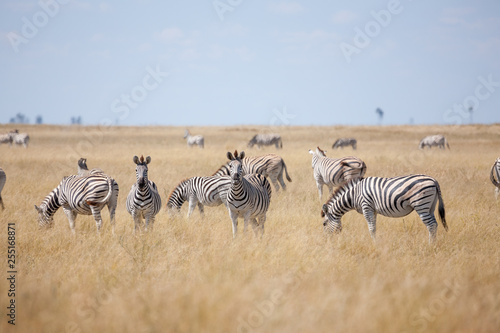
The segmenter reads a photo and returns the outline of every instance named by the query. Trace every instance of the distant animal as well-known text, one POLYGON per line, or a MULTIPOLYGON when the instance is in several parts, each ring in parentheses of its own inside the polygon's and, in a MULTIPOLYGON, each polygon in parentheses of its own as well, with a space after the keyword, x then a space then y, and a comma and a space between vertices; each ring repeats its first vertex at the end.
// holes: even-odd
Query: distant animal
POLYGON ((10 140, 10 144, 14 143, 17 145, 23 145, 27 149, 30 138, 28 134, 26 133, 21 133, 16 129, 15 129, 11 131, 6 135, 10 136, 10 139, 4 138, 3 141, 10 140))
POLYGON ((438 213, 444 228, 448 230, 445 218, 445 210, 440 188, 438 182, 429 176, 421 175, 410 175, 392 178, 369 177, 364 179, 354 179, 344 185, 337 190, 322 208, 321 216, 324 220, 323 224, 325 231, 332 233, 342 231, 341 219, 344 214, 353 209, 363 214, 368 223, 368 228, 373 239, 375 239, 376 231, 376 215, 380 214, 389 217, 403 217, 415 210, 429 231, 429 242, 435 242, 437 224, 434 214, 437 201, 439 200, 438 213))
POLYGON ((200 135, 191 136, 189 130, 186 130, 185 133, 184 138, 187 139, 187 145, 190 147, 194 146, 192 145, 196 145, 200 148, 204 148, 204 137, 200 135))
POLYGON ((445 144, 448 149, 450 149, 450 147, 447 140, 446 139, 443 135, 434 135, 430 136, 427 136, 422 139, 419 144, 419 149, 423 149, 426 145, 430 148, 434 147, 432 146, 436 146, 441 149, 445 149, 445 144))
POLYGON ((204 216, 204 206, 214 207, 226 202, 228 189, 231 183, 229 176, 212 176, 210 177, 191 177, 180 182, 169 195, 166 206, 169 211, 175 211, 179 212, 183 204, 187 201, 189 205, 187 217, 190 217, 196 206, 198 206, 201 215, 204 216))
POLYGON ((6 133, 8 134, 1 134, 0 137, 0 144, 9 144, 11 146, 13 142, 13 135, 10 133, 6 133))
POLYGON ((352 146, 352 150, 356 150, 357 146, 357 140, 353 138, 339 138, 333 143, 332 148, 334 149, 341 148, 349 146, 352 146))
POLYGON ((148 228, 153 229, 154 222, 156 214, 161 210, 161 197, 154 182, 148 179, 148 165, 151 161, 151 157, 147 156, 145 160, 143 156, 139 158, 135 155, 132 160, 136 165, 136 175, 137 181, 133 184, 127 197, 126 204, 127 210, 134 220, 134 233, 140 228, 143 219, 145 219, 145 229, 148 230, 148 228))
POLYGON ((264 224, 266 220, 266 214, 270 204, 271 194, 271 186, 265 177, 259 174, 250 174, 243 176, 242 161, 245 155, 243 151, 239 154, 235 150, 234 155, 230 152, 226 153, 230 163, 229 162, 231 184, 227 193, 227 206, 232 223, 233 239, 237 234, 237 230, 238 218, 244 218, 244 233, 246 230, 249 222, 253 223, 251 224, 256 236, 260 232, 261 238, 264 232, 264 224))
POLYGON ((95 174, 93 175, 83 176, 75 175, 64 177, 58 186, 47 195, 39 207, 35 205, 38 215, 38 221, 39 225, 48 227, 52 226, 54 213, 62 206, 64 211, 68 218, 71 231, 75 233, 75 221, 77 214, 88 215, 93 215, 96 225, 98 233, 102 226, 101 209, 107 205, 110 213, 110 222, 114 230, 114 219, 116 207, 116 200, 113 200, 113 180, 109 176, 102 174, 95 174))
POLYGON ((498 196, 500 193, 500 157, 499 157, 492 166, 490 175, 490 179, 493 184, 496 188, 495 189, 495 197, 498 201, 498 196), (495 178, 496 175, 496 180, 495 178))
POLYGON ((257 134, 249 141, 248 146, 249 147, 253 147, 255 144, 260 150, 261 146, 266 146, 275 145, 275 147, 279 149, 283 147, 281 136, 277 134, 257 134))
POLYGON ((325 151, 317 147, 316 151, 309 150, 309 152, 312 156, 312 161, 313 175, 318 189, 320 201, 323 193, 323 185, 328 185, 330 196, 333 192, 333 186, 339 186, 352 179, 363 178, 366 171, 366 164, 361 159, 352 156, 335 159, 326 157, 325 151))
POLYGON ((1 194, 2 191, 6 182, 6 176, 5 172, 1 167, 0 169, 0 204, 3 211, 4 209, 4 205, 3 200, 1 194))
MULTIPOLYGON (((265 155, 252 157, 246 157, 242 159, 242 167, 244 175, 248 174, 257 173, 269 178, 272 183, 278 192, 280 188, 278 180, 283 190, 286 190, 286 185, 283 179, 283 171, 285 172, 286 178, 290 183, 292 180, 288 174, 286 165, 283 159, 279 156, 275 154, 269 154, 265 155)), ((230 162, 222 166, 212 175, 215 176, 231 175, 229 166, 230 162)))

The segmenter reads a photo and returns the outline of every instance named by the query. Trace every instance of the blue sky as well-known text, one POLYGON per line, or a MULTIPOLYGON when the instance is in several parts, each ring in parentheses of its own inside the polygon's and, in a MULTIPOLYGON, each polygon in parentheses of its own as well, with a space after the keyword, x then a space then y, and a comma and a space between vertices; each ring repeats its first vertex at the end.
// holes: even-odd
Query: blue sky
POLYGON ((0 55, 1 63, 0 98, 1 104, 0 123, 5 123, 17 113, 24 113, 32 123, 37 115, 42 115, 44 123, 67 124, 71 117, 81 116, 84 124, 115 123, 122 125, 224 125, 250 124, 271 125, 368 125, 380 123, 374 110, 378 107, 384 111, 383 124, 470 124, 468 109, 472 106, 474 123, 500 123, 500 5, 499 1, 410 1, 260 1, 256 0, 154 1, 70 1, 66 0, 8 1, 0 2, 0 55))

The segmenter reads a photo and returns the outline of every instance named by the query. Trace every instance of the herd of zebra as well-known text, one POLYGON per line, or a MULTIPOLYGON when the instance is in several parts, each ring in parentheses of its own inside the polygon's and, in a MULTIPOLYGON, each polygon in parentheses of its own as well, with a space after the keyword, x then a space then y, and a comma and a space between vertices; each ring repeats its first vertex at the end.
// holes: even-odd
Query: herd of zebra
POLYGON ((9 144, 11 147, 13 143, 17 145, 21 145, 27 148, 30 139, 28 134, 26 133, 21 133, 16 129, 4 134, 0 134, 0 144, 9 144))
MULTIPOLYGON (((256 144, 259 149, 263 146, 269 146, 274 145, 277 149, 281 149, 283 146, 281 137, 279 134, 271 133, 269 134, 258 134, 254 135, 250 141, 248 142, 247 146, 251 148, 256 144)), ((204 148, 204 144, 205 140, 202 135, 196 135, 192 136, 189 131, 190 130, 185 130, 184 139, 186 139, 188 147, 191 147, 196 145, 200 148, 204 148)))
MULTIPOLYGON (((450 148, 447 139, 442 135, 430 135, 432 136, 427 136, 422 139, 419 144, 419 149, 424 149, 427 145, 427 147, 431 148, 435 146, 441 149, 445 149, 445 145, 449 150, 450 148)), ((357 144, 357 140, 354 138, 339 138, 333 143, 332 148, 336 149, 351 146, 353 150, 356 150, 357 144)))

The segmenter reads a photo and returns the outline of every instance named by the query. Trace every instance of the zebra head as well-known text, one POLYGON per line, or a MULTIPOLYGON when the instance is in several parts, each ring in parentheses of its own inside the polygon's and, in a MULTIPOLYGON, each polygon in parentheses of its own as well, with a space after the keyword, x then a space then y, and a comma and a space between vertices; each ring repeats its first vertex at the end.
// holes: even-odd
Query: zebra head
POLYGON ((257 135, 255 135, 249 142, 247 146, 251 148, 252 147, 256 144, 257 140, 257 135))
POLYGON ((141 155, 140 159, 136 156, 133 157, 133 160, 136 165, 136 173, 137 183, 139 187, 139 188, 143 188, 148 185, 148 170, 147 163, 148 165, 151 161, 151 157, 147 155, 146 159, 141 155))
POLYGON ((183 138, 186 139, 189 135, 190 137, 189 129, 188 131, 186 128, 185 133, 183 138))
POLYGON ((330 212, 329 208, 327 204, 324 204, 322 208, 321 215, 321 216, 324 220, 323 221, 324 230, 329 233, 340 233, 342 229, 341 220, 341 218, 336 216, 330 212))
POLYGON ((36 204, 34 206, 38 213, 38 222, 40 227, 52 227, 53 223, 53 215, 48 214, 47 212, 47 208, 46 204, 42 202, 42 203, 39 208, 36 204))
POLYGON ((242 159, 243 159, 245 155, 244 151, 242 151, 238 156, 238 153, 235 149, 234 155, 230 152, 227 153, 227 156, 230 161, 229 164, 229 168, 231 180, 233 184, 238 184, 241 182, 243 174, 242 163, 242 159))

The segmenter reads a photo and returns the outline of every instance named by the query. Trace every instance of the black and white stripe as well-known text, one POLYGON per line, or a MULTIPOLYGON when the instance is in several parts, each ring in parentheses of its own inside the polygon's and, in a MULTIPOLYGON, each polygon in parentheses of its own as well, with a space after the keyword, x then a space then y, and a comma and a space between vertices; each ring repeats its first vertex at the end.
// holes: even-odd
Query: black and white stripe
MULTIPOLYGON (((283 171, 285 172, 286 178, 290 183, 292 180, 288 174, 286 165, 283 159, 279 156, 275 154, 269 154, 265 155, 252 157, 246 157, 242 159, 242 165, 243 175, 257 173, 269 178, 272 183, 278 192, 280 188, 278 180, 283 190, 286 190, 286 185, 283 179, 283 171)), ((214 174, 213 176, 219 176, 230 175, 229 162, 219 168, 214 174)))
POLYGON ((132 215, 134 222, 134 233, 139 228, 143 219, 145 219, 145 229, 147 230, 149 226, 152 230, 156 214, 161 210, 161 198, 159 194, 155 183, 148 179, 148 165, 151 161, 151 157, 147 156, 145 160, 143 156, 140 158, 134 155, 133 160, 136 165, 136 175, 137 181, 133 184, 127 197, 126 204, 127 211, 132 215))
POLYGON ((275 147, 279 149, 283 147, 281 136, 278 134, 270 133, 272 134, 258 134, 253 137, 248 143, 248 147, 253 147, 255 144, 260 150, 261 146, 266 146, 275 145, 275 147))
POLYGON ((441 149, 445 149, 445 144, 448 149, 450 149, 450 147, 447 140, 446 139, 443 135, 434 135, 430 136, 427 136, 422 139, 419 144, 419 149, 423 149, 426 145, 430 148, 434 147, 432 146, 436 146, 441 149))
POLYGON ((266 220, 266 214, 269 207, 271 196, 271 186, 265 177, 259 174, 250 174, 243 176, 242 165, 242 160, 245 154, 242 151, 239 156, 236 150, 234 156, 228 151, 227 156, 231 162, 229 163, 231 184, 227 194, 227 206, 232 223, 233 237, 236 237, 238 218, 244 218, 244 233, 250 220, 252 223, 252 228, 257 236, 260 227, 261 237, 264 232, 264 224, 266 220))
POLYGON ((340 232, 342 228, 341 217, 351 209, 363 214, 368 223, 368 227, 372 238, 375 238, 376 230, 376 215, 380 214, 389 217, 403 217, 415 210, 429 231, 429 241, 434 242, 438 225, 434 213, 437 201, 439 201, 438 212, 444 228, 448 230, 445 218, 445 210, 438 181, 426 175, 410 175, 392 178, 371 177, 353 180, 338 189, 322 208, 323 225, 325 230, 331 232, 340 232))
POLYGON ((204 137, 200 135, 196 135, 192 136, 189 131, 190 130, 186 130, 185 133, 184 138, 187 139, 187 143, 188 147, 193 147, 191 146, 196 145, 200 148, 204 148, 204 137))
POLYGON ((312 156, 312 161, 313 175, 317 185, 320 200, 321 200, 323 191, 323 185, 328 185, 330 196, 333 192, 333 186, 339 186, 352 179, 362 178, 366 171, 366 165, 361 159, 352 156, 335 159, 326 157, 325 151, 324 151, 317 147, 316 151, 309 150, 309 152, 312 156))
POLYGON ((231 183, 229 176, 210 176, 206 177, 192 177, 182 181, 177 185, 168 197, 166 208, 170 211, 179 211, 186 200, 189 205, 187 217, 190 217, 196 206, 199 206, 200 214, 204 215, 204 206, 214 207, 226 202, 228 189, 231 183))
POLYGON ((493 164, 490 175, 490 179, 493 184, 496 188, 495 189, 495 198, 498 199, 498 195, 500 194, 500 157, 498 157, 494 164, 493 164))
POLYGON ((6 182, 6 176, 5 172, 1 167, 0 170, 0 205, 3 211, 4 209, 4 205, 3 200, 1 194, 2 191, 6 182))
POLYGON ((114 231, 114 220, 117 198, 112 197, 119 194, 113 190, 113 181, 109 176, 102 174, 96 174, 85 176, 75 175, 64 177, 60 183, 53 191, 48 194, 39 207, 34 206, 38 213, 38 221, 40 226, 51 226, 53 221, 53 216, 61 206, 68 218, 71 230, 74 234, 75 225, 75 221, 77 214, 88 215, 93 215, 97 228, 98 232, 102 225, 101 209, 107 204, 110 214, 110 221, 114 231))
POLYGON ((357 140, 353 138, 339 138, 333 143, 332 148, 335 149, 340 148, 344 149, 343 148, 351 145, 353 150, 356 150, 357 146, 357 140))

